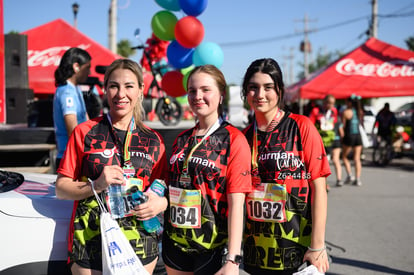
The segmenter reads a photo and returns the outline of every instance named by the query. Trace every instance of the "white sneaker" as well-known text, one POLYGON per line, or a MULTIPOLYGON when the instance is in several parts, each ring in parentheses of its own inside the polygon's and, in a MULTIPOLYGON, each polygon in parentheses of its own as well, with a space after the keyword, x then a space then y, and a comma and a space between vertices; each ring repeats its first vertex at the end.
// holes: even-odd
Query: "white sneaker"
POLYGON ((337 179, 336 186, 339 187, 343 186, 344 183, 342 182, 344 181, 338 180, 337 179))
POLYGON ((361 180, 359 179, 355 180, 354 179, 353 185, 357 186, 361 186, 362 184, 361 180))

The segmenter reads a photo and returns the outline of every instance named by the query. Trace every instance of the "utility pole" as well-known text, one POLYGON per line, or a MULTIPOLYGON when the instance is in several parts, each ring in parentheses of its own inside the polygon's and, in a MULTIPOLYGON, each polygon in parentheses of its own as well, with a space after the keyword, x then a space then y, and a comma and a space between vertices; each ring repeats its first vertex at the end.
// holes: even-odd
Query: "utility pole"
POLYGON ((288 61, 288 66, 286 63, 285 67, 285 71, 286 81, 288 85, 290 85, 294 83, 294 70, 293 66, 294 56, 294 47, 290 47, 289 50, 290 51, 289 55, 282 56, 284 57, 284 59, 288 61))
POLYGON ((309 18, 308 20, 307 14, 305 14, 304 19, 304 39, 302 43, 301 42, 301 46, 300 50, 304 53, 304 77, 307 79, 309 75, 309 70, 308 55, 311 51, 311 45, 308 38, 309 29, 308 28, 308 24, 309 18))
POLYGON ((372 0, 372 15, 371 24, 370 37, 378 38, 377 37, 378 21, 377 16, 378 18, 378 5, 377 0, 372 0))
POLYGON ((76 3, 72 4, 72 9, 74 16, 74 28, 77 29, 77 16, 79 9, 79 4, 75 2, 76 3))
MULTIPOLYGON (((304 21, 303 19, 304 25, 304 29, 303 31, 304 35, 304 39, 301 43, 300 45, 300 49, 304 54, 304 77, 306 80, 309 76, 309 72, 308 55, 312 51, 310 42, 308 38, 308 33, 312 31, 308 28, 308 24, 309 20, 306 13, 305 12, 304 21)), ((303 114, 303 100, 299 94, 299 110, 300 114, 303 114)))
POLYGON ((108 46, 110 50, 114 53, 118 52, 117 51, 116 39, 117 35, 117 0, 110 0, 111 2, 109 10, 109 22, 108 41, 108 46))

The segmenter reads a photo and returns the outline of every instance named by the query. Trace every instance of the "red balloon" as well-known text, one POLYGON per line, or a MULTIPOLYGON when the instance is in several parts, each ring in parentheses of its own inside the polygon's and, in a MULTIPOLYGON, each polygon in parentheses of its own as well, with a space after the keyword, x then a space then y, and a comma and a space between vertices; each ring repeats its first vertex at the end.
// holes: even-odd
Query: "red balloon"
POLYGON ((193 48, 199 45, 202 41, 204 37, 204 28, 202 24, 196 17, 192 16, 186 16, 177 21, 176 25, 174 30, 175 38, 180 45, 186 48, 193 48))
POLYGON ((186 94, 186 92, 183 86, 183 77, 184 77, 182 73, 178 71, 170 71, 165 74, 164 75, 161 81, 161 86, 162 88, 169 96, 176 97, 182 96, 186 94))

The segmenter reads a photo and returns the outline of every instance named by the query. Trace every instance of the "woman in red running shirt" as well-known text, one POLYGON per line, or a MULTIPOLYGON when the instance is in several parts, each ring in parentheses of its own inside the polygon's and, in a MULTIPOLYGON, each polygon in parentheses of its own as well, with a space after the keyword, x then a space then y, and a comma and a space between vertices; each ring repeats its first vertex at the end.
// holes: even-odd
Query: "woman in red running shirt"
POLYGON ((244 234, 244 269, 251 274, 293 274, 304 261, 308 261, 318 268, 320 272, 326 272, 329 267, 325 244, 325 230, 327 211, 326 177, 330 175, 330 169, 322 140, 316 128, 308 117, 291 113, 283 109, 284 86, 281 69, 276 61, 269 58, 255 60, 250 65, 245 74, 242 87, 242 94, 255 113, 255 119, 244 131, 252 151, 252 182, 254 186, 254 191, 247 195, 246 201, 247 219, 244 234))
POLYGON ((187 79, 188 102, 198 121, 194 127, 184 131, 177 137, 173 145, 168 182, 169 190, 169 208, 166 212, 162 254, 169 275, 210 274, 239 274, 240 255, 243 227, 243 210, 245 194, 252 191, 250 172, 250 152, 248 144, 242 132, 227 122, 222 117, 222 105, 226 90, 226 83, 223 74, 214 65, 205 65, 194 68, 187 79))
POLYGON ((142 102, 144 85, 141 67, 135 62, 128 59, 117 59, 107 68, 104 79, 104 85, 109 108, 109 113, 103 116, 86 121, 75 128, 69 140, 58 174, 56 185, 56 195, 62 199, 75 200, 70 229, 70 234, 68 243, 69 255, 68 260, 72 274, 99 274, 102 270, 102 251, 100 225, 99 217, 101 212, 93 192, 92 187, 104 201, 108 201, 108 186, 113 185, 121 185, 122 189, 126 190, 123 195, 124 204, 117 209, 122 209, 116 220, 147 271, 151 274, 156 266, 159 253, 158 249, 159 239, 157 232, 147 232, 144 228, 141 221, 151 219, 167 208, 167 199, 152 192, 146 192, 154 179, 165 179, 167 165, 164 142, 158 133, 144 125, 142 119, 142 102), (144 192, 148 197, 148 201, 138 205, 130 204, 131 196, 129 192, 133 187, 144 192))

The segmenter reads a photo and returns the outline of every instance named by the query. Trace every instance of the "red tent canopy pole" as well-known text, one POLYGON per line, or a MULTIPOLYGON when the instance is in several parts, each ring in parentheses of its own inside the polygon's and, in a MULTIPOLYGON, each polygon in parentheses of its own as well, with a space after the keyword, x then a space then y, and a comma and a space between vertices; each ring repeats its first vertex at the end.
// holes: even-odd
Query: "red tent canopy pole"
POLYGON ((5 61, 4 56, 5 52, 4 47, 4 30, 3 9, 3 0, 0 0, 0 123, 5 123, 5 70, 5 61))

